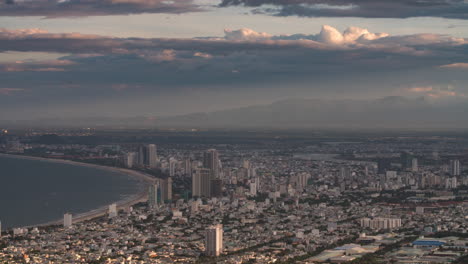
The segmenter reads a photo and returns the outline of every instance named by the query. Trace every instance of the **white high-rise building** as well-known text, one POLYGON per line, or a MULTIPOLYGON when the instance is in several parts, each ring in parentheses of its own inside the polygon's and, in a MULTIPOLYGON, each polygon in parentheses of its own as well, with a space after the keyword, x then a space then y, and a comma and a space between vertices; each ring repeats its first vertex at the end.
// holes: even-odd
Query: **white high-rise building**
POLYGON ((175 176, 177 162, 178 161, 173 158, 170 158, 169 161, 169 174, 171 177, 175 176))
POLYGON ((155 144, 149 144, 146 148, 147 165, 151 168, 156 168, 157 166, 158 161, 157 152, 157 148, 155 144))
POLYGON ((158 206, 156 205, 159 205, 161 201, 161 197, 160 188, 159 184, 156 183, 149 186, 148 195, 148 204, 150 208, 154 208, 158 206))
POLYGON ((109 205, 109 218, 113 218, 117 216, 118 214, 117 208, 117 204, 116 203, 112 203, 114 204, 109 205))
POLYGON ((64 215, 64 219, 63 226, 66 228, 68 228, 72 226, 72 214, 68 213, 65 213, 64 215))
POLYGON ((220 223, 216 225, 212 226, 207 229, 205 241, 205 251, 206 255, 211 256, 218 256, 222 253, 223 249, 223 227, 220 223))
POLYGON ((452 176, 460 176, 461 171, 460 166, 460 161, 458 160, 451 160, 450 163, 450 172, 452 176))

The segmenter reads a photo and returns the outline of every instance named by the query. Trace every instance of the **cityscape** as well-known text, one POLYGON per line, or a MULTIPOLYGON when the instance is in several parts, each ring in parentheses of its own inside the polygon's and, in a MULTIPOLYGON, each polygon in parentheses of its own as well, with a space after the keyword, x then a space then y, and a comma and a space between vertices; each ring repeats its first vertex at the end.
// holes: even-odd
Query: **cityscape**
POLYGON ((468 0, 0 0, 0 264, 452 264, 468 264, 468 0))
POLYGON ((144 193, 146 198, 124 205, 111 204, 92 218, 81 218, 65 212, 63 219, 50 224, 27 228, 19 227, 2 231, 0 262, 13 263, 467 263, 468 173, 466 168, 468 139, 461 134, 440 136, 418 135, 395 136, 381 135, 324 136, 319 134, 245 133, 182 132, 170 139, 172 132, 144 131, 130 133, 126 131, 96 131, 68 130, 3 132, 1 149, 4 154, 50 159, 66 160, 130 170, 144 174, 151 178, 144 193), (81 144, 76 142, 90 136, 105 144, 81 144), (136 135, 144 136, 140 142, 134 141, 136 135), (122 143, 114 144, 117 133, 122 143), (224 139, 232 142, 224 145, 224 139))

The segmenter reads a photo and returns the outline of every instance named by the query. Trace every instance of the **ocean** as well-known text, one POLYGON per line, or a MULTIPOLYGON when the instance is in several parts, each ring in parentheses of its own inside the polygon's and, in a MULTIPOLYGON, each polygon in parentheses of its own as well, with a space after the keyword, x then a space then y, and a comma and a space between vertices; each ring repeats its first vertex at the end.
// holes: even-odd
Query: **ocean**
POLYGON ((8 228, 35 225, 61 219, 63 218, 63 214, 69 212, 75 215, 95 209, 129 197, 144 189, 144 183, 140 180, 122 173, 100 169, 41 160, 32 160, 15 157, 6 157, 0 156, 0 220, 2 224, 2 230, 8 228))

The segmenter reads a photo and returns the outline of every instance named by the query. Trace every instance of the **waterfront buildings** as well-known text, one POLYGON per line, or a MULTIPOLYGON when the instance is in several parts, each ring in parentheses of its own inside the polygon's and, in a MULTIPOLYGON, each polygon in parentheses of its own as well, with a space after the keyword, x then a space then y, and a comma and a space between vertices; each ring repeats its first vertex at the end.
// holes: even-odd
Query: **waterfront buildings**
POLYGON ((113 218, 117 216, 118 212, 117 210, 117 206, 114 202, 113 204, 109 205, 109 211, 108 209, 109 218, 113 218))
POLYGON ((63 226, 66 228, 68 228, 72 226, 72 215, 73 214, 67 213, 65 214, 64 215, 64 219, 63 226))

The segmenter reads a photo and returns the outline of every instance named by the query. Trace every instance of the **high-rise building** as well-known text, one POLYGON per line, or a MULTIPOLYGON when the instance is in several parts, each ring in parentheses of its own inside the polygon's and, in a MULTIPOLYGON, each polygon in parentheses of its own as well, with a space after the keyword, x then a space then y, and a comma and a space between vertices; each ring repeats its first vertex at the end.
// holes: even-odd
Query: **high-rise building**
POLYGON ((405 151, 400 154, 400 162, 402 166, 402 170, 403 168, 404 170, 412 168, 412 161, 414 157, 410 152, 405 151))
POLYGON ((223 247, 223 227, 221 224, 217 224, 208 228, 206 232, 205 245, 205 251, 206 255, 211 256, 218 256, 222 253, 223 247))
POLYGON ((221 197, 222 195, 222 187, 223 183, 221 179, 212 179, 211 182, 211 197, 221 197))
POLYGON ((157 148, 155 144, 150 144, 146 146, 146 165, 151 168, 156 168, 157 166, 158 161, 157 152, 157 148))
POLYGON ((184 167, 185 175, 188 177, 192 177, 192 160, 189 158, 188 157, 185 161, 184 167))
POLYGON ((138 160, 137 164, 140 166, 147 166, 151 168, 156 168, 158 163, 157 150, 157 148, 155 144, 150 144, 148 145, 140 145, 138 148, 138 160))
POLYGON ((173 158, 170 158, 169 161, 169 175, 172 176, 170 177, 175 176, 177 162, 178 161, 173 158))
POLYGON ((458 160, 451 160, 450 163, 450 172, 452 176, 460 176, 461 171, 460 166, 460 161, 458 160))
POLYGON ((454 189, 458 187, 457 178, 455 177, 450 177, 452 178, 447 178, 445 184, 445 188, 448 189, 454 189))
POLYGON ((138 154, 135 152, 129 152, 124 154, 123 159, 124 166, 128 168, 132 168, 137 162, 138 154))
POLYGON ((250 195, 252 196, 256 196, 257 194, 257 185, 255 181, 251 182, 250 183, 250 195))
POLYGON ((64 219, 63 226, 66 228, 68 228, 72 226, 72 214, 68 213, 65 213, 64 215, 64 219))
POLYGON ((0 223, 0 239, 2 236, 2 229, 1 220, 0 223))
POLYGON ((159 184, 155 183, 155 184, 150 185, 148 191, 148 205, 150 208, 154 208, 158 206, 157 205, 161 203, 162 199, 161 197, 161 193, 159 184))
POLYGON ((250 167, 251 165, 249 160, 244 159, 242 163, 242 167, 246 169, 250 169, 250 167))
POLYGON ((385 159, 379 159, 378 162, 378 174, 385 174, 387 170, 390 170, 391 168, 391 162, 389 160, 385 159))
POLYGON ((219 155, 217 150, 213 149, 209 149, 204 153, 203 166, 203 167, 211 170, 211 179, 215 179, 219 178, 219 155))
POLYGON ((116 203, 112 203, 114 204, 109 205, 109 218, 113 218, 117 216, 118 215, 117 211, 117 207, 116 203))
POLYGON ((195 197, 211 197, 211 170, 206 168, 197 168, 193 174, 192 179, 192 196, 195 197))
POLYGON ((418 167, 418 160, 417 158, 413 158, 412 161, 412 170, 413 172, 417 172, 419 168, 418 167))
POLYGON ((161 183, 161 196, 163 201, 168 201, 168 202, 172 201, 172 181, 173 183, 172 177, 169 177, 165 179, 160 181, 161 183))
POLYGON ((145 160, 146 152, 145 147, 144 145, 140 145, 138 148, 138 157, 137 161, 138 160, 137 164, 140 166, 144 166, 145 164, 145 162, 146 158, 145 160))

